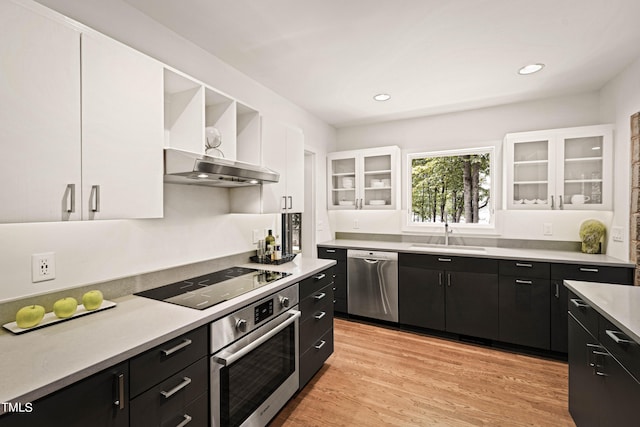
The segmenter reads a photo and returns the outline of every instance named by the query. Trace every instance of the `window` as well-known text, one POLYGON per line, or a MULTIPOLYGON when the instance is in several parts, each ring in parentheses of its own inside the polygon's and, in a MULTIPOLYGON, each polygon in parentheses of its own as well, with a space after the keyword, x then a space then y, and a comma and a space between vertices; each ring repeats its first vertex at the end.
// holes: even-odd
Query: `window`
POLYGON ((480 148, 474 149, 427 153, 414 153, 408 155, 408 197, 409 211, 408 226, 420 226, 432 224, 453 223, 465 224, 472 227, 482 225, 487 226, 493 224, 492 198, 494 194, 492 187, 493 148, 480 148))

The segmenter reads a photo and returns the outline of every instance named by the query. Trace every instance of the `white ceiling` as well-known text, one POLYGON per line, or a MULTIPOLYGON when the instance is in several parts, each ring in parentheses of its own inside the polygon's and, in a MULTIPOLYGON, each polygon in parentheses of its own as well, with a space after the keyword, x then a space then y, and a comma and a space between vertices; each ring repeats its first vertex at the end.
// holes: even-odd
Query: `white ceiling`
POLYGON ((180 0, 124 0, 130 4, 249 76, 336 127, 400 118, 455 111, 598 89, 640 55, 640 1, 636 0, 180 0), (517 69, 530 62, 543 62, 547 66, 536 75, 518 76, 517 69), (393 99, 383 103, 373 101, 372 96, 380 92, 390 93, 393 99))

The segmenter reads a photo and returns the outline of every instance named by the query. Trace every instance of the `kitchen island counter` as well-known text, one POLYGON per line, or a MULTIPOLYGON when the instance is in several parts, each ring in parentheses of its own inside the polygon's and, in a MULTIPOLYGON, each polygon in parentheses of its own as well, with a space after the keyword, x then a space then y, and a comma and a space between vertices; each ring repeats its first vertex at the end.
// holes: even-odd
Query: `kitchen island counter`
MULTIPOLYGON (((335 261, 301 257, 296 257, 293 261, 277 266, 246 263, 243 267, 270 269, 290 273, 291 275, 265 286, 201 311, 190 308, 133 295, 115 299, 116 307, 18 335, 14 335, 3 328, 0 334, 0 375, 3 383, 0 392, 0 402, 28 403, 90 376, 203 325, 207 324, 237 309, 272 293, 289 286, 332 265, 335 261)), ((0 414, 5 412, 4 405, 0 405, 0 414)))

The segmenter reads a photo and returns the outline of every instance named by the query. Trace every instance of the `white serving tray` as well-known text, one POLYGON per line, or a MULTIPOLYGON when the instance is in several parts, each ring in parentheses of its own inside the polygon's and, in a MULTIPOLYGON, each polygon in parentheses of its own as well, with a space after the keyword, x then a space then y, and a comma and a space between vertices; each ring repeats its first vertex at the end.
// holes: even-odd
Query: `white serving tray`
POLYGON ((110 301, 104 300, 102 304, 98 309, 92 310, 86 310, 82 304, 79 304, 75 313, 75 314, 67 318, 60 319, 52 312, 47 312, 41 322, 37 325, 30 328, 20 328, 15 321, 4 324, 3 327, 14 334, 20 334, 25 333, 62 322, 74 319, 86 315, 91 314, 115 307, 116 303, 110 301))

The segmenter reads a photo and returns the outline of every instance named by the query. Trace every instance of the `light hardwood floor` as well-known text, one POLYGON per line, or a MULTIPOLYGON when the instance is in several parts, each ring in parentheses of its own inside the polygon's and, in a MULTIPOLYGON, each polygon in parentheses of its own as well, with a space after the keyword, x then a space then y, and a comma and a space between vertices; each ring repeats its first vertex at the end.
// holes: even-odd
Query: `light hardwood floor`
POLYGON ((293 398, 271 423, 271 427, 284 426, 550 426, 574 426, 567 408, 567 363, 523 355, 340 319, 335 319, 335 348, 334 353, 303 391, 293 398))

